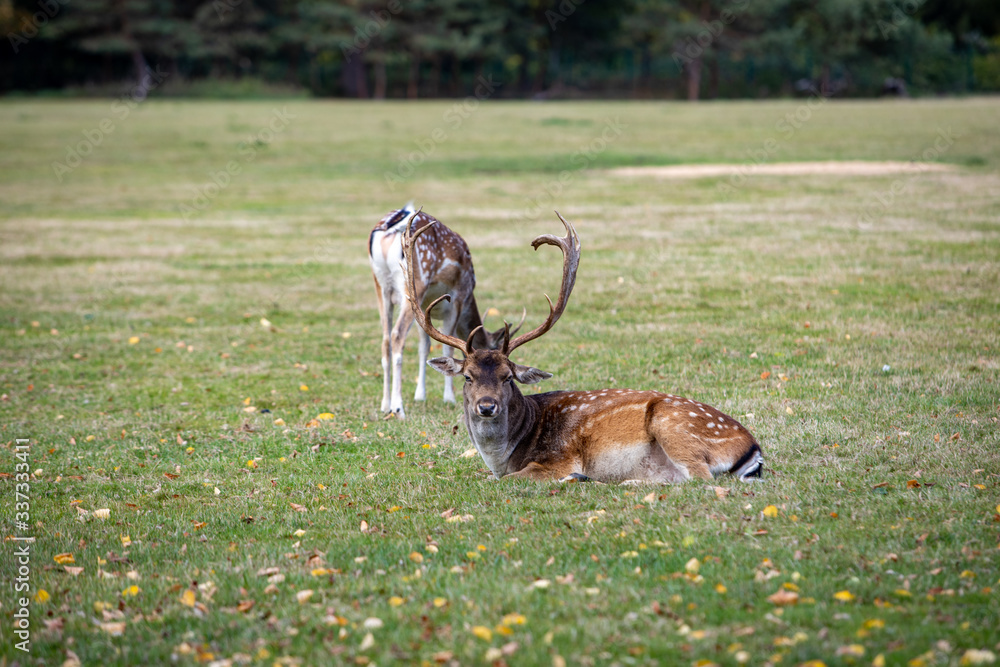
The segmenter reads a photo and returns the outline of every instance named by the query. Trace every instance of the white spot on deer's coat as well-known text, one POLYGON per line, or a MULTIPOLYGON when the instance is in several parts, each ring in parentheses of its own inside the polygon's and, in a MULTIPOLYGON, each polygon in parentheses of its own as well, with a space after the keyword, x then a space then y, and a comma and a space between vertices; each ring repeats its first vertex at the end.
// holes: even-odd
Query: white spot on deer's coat
POLYGON ((716 426, 715 423, 711 422, 707 424, 708 428, 712 428, 713 430, 716 426))
POLYGON ((689 416, 692 417, 697 417, 697 414, 693 412, 689 412, 689 416))

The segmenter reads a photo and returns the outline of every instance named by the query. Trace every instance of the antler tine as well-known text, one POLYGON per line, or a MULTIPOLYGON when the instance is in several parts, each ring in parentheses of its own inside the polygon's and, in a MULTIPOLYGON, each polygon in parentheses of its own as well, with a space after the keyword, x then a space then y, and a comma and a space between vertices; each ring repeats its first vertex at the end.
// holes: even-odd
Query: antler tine
POLYGON ((546 320, 538 327, 510 341, 507 351, 508 354, 520 346, 543 335, 553 326, 563 313, 570 295, 575 284, 576 275, 579 261, 581 244, 575 229, 572 224, 567 222, 556 210, 556 214, 562 222, 567 232, 566 237, 559 237, 549 234, 538 236, 532 243, 533 248, 537 250, 543 244, 553 245, 558 247, 563 251, 564 258, 562 283, 557 303, 553 306, 550 298, 545 295, 550 307, 550 313, 546 320))
POLYGON ((462 351, 467 355, 474 349, 472 341, 478 331, 482 330, 485 331, 485 327, 483 325, 479 325, 471 331, 465 343, 465 347, 462 351))
POLYGON ((526 319, 526 308, 523 308, 522 316, 519 323, 517 325, 513 330, 510 330, 510 325, 505 321, 506 326, 508 331, 508 335, 513 335, 517 333, 520 329, 524 323, 526 319))
POLYGON ((415 277, 417 268, 416 261, 415 243, 418 237, 439 221, 435 220, 429 224, 414 232, 411 225, 407 225, 404 231, 402 240, 404 257, 401 263, 406 278, 406 296, 419 326, 432 338, 441 343, 458 349, 468 356, 469 347, 459 338, 444 334, 434 327, 431 322, 430 311, 443 300, 451 301, 451 294, 445 294, 435 300, 425 309, 421 309, 420 305, 416 300, 416 291, 415 277))

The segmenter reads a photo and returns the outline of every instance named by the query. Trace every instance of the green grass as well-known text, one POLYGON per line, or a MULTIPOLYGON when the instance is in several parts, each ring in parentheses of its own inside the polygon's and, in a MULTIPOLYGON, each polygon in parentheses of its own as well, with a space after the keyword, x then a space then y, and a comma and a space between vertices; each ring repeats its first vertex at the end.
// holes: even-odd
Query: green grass
MULTIPOLYGON (((126 665, 248 660, 253 664, 362 664, 506 661, 510 664, 737 664, 838 664, 953 665, 970 649, 998 650, 1000 454, 997 348, 1000 344, 1000 99, 827 103, 788 137, 776 125, 804 103, 485 103, 452 128, 451 103, 149 101, 120 119, 106 101, 0 101, 0 428, 4 473, 15 473, 15 439, 30 438, 30 531, 15 530, 15 478, 0 478, 4 535, 32 534, 31 596, 45 590, 50 599, 31 602, 31 654, 14 650, 16 543, 6 540, 0 553, 0 660, 61 665, 71 649, 84 664, 126 665), (537 324, 560 277, 558 252, 529 249, 534 235, 560 231, 553 207, 575 222, 583 243, 580 273, 568 310, 552 333, 518 351, 517 360, 556 374, 537 389, 624 387, 670 391, 712 404, 745 422, 761 443, 769 466, 761 484, 719 479, 725 498, 698 482, 662 488, 492 482, 480 459, 460 456, 470 445, 457 408, 441 403, 441 377, 432 374, 426 405, 413 404, 413 381, 404 383, 408 422, 380 419, 379 325, 365 249, 368 231, 381 215, 412 198, 465 237, 475 254, 479 304, 537 324), (747 161, 770 138, 779 144, 768 161, 905 160, 921 155, 948 126, 959 138, 935 159, 953 166, 948 172, 877 176, 751 176, 735 192, 721 193, 727 179, 662 180, 609 175, 606 167, 747 161), (51 165, 109 117, 115 128, 60 184, 51 165), (446 134, 412 175, 390 190, 384 177, 439 128, 446 134), (182 208, 231 160, 241 169, 205 208, 184 218, 182 208), (295 117, 270 142, 252 143, 282 106, 295 117), (615 118, 626 127, 599 152, 580 158, 615 118), (778 608, 766 599, 781 588, 798 588, 800 604, 778 608), (66 552, 83 571, 75 577, 53 559, 66 552), (278 568, 284 580, 268 582, 266 568, 278 568)), ((412 341, 404 372, 416 373, 412 341)))

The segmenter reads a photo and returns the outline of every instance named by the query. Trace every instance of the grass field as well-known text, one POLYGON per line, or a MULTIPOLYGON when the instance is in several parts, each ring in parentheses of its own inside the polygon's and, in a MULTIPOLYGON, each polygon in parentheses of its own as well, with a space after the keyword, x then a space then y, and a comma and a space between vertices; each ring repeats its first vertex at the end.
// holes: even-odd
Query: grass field
POLYGON ((40 665, 233 664, 735 665, 966 665, 1000 652, 1000 371, 1000 98, 893 102, 643 103, 418 103, 149 101, 134 109, 108 102, 0 101, 0 439, 3 443, 0 664, 40 665), (373 223, 412 198, 465 237, 475 255, 479 304, 536 325, 547 311, 542 293, 558 289, 559 253, 529 248, 532 237, 562 229, 552 208, 576 223, 584 248, 570 307, 552 332, 517 351, 516 360, 556 374, 531 390, 614 387, 664 390, 709 403, 745 422, 761 443, 768 463, 763 482, 746 485, 728 479, 658 488, 494 482, 470 447, 457 407, 441 402, 441 377, 432 373, 426 405, 414 404, 415 334, 405 360, 407 422, 380 419, 380 333, 365 245, 373 223), (771 175, 755 172, 754 161, 913 160, 948 166, 872 175, 771 175), (617 175, 617 166, 739 163, 742 176, 681 179, 617 175), (15 648, 20 597, 29 597, 30 654, 15 648), (28 574, 20 572, 18 536, 31 535, 28 574), (31 470, 30 482, 17 498, 20 470, 31 470))

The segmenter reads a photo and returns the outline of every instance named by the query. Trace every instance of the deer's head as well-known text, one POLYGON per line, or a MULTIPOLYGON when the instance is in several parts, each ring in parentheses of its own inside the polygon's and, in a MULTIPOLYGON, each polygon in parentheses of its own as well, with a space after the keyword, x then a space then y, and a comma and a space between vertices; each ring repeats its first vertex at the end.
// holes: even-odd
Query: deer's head
MULTIPOLYGON (((477 330, 473 331, 465 341, 442 333, 432 325, 429 315, 431 309, 442 299, 450 299, 449 295, 444 295, 425 309, 421 309, 411 295, 416 291, 412 283, 416 268, 412 265, 414 253, 404 251, 408 294, 417 322, 433 339, 462 351, 465 356, 461 361, 445 357, 429 360, 431 367, 446 375, 465 377, 464 408, 467 419, 486 425, 487 423, 506 424, 509 411, 517 408, 521 394, 515 383, 533 384, 553 376, 548 372, 511 362, 510 355, 516 348, 543 335, 554 325, 563 312, 575 282, 580 252, 580 242, 573 226, 559 215, 568 233, 565 237, 546 235, 539 236, 531 244, 536 249, 544 244, 558 246, 564 254, 563 275, 558 301, 554 306, 547 295, 550 311, 546 321, 533 330, 512 339, 509 324, 495 334, 503 340, 497 349, 474 349, 472 342, 477 330)), ((404 238, 404 248, 409 248, 417 236, 428 227, 424 227, 413 234, 408 233, 404 238)))

